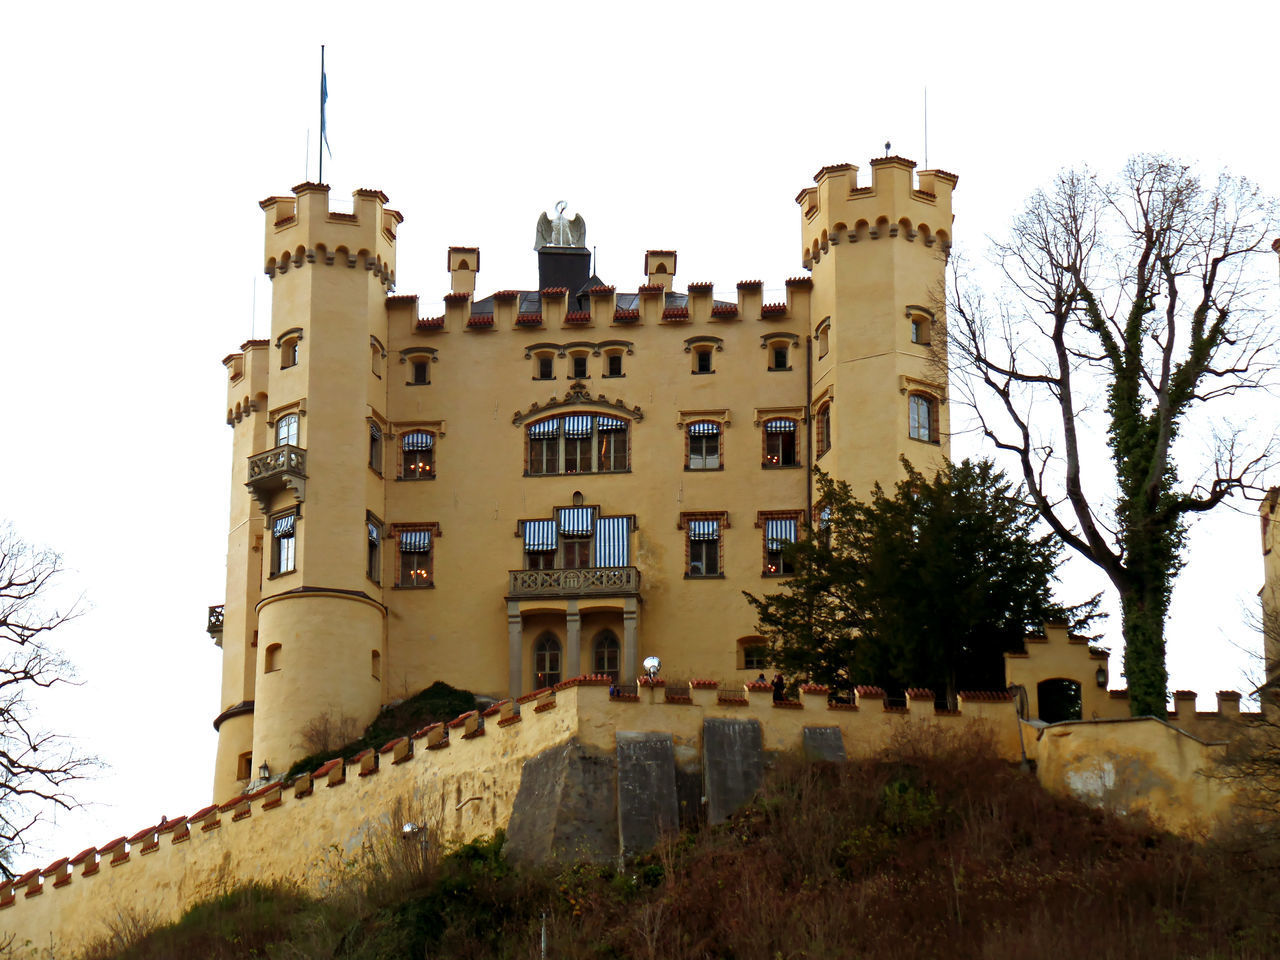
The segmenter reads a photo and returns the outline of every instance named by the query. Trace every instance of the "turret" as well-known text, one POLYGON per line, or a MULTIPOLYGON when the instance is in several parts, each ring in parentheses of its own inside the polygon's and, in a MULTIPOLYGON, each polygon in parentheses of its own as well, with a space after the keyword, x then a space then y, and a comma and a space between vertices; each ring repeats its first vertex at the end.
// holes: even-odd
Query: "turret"
POLYGON ((379 463, 374 463, 374 428, 385 415, 388 378, 386 297, 395 282, 395 232, 402 219, 379 190, 355 190, 352 213, 330 211, 327 185, 304 183, 294 188, 292 197, 271 197, 261 203, 266 216, 265 270, 273 283, 271 337, 246 354, 260 383, 254 383, 254 431, 236 436, 234 469, 237 475, 227 599, 248 595, 255 604, 235 625, 237 654, 228 651, 232 633, 224 626, 224 702, 231 688, 247 693, 235 716, 219 718, 220 752, 214 798, 222 799, 242 788, 246 768, 254 778, 264 763, 274 776, 307 751, 305 730, 323 715, 361 727, 374 717, 382 701, 381 664, 385 642, 380 553, 386 511, 379 463), (252 726, 251 755, 245 763, 244 734, 252 726), (231 754, 237 756, 237 778, 230 778, 231 754))
POLYGON ((949 453, 949 406, 944 318, 944 267, 951 240, 951 194, 958 178, 942 170, 920 171, 916 186, 913 161, 894 156, 872 160, 871 184, 859 185, 857 167, 845 164, 824 167, 813 177, 816 184, 796 196, 801 209, 802 263, 812 273, 811 332, 813 339, 813 383, 810 415, 814 419, 819 468, 851 484, 856 494, 865 496, 876 481, 886 485, 901 476, 900 455, 925 472, 933 472, 949 453))

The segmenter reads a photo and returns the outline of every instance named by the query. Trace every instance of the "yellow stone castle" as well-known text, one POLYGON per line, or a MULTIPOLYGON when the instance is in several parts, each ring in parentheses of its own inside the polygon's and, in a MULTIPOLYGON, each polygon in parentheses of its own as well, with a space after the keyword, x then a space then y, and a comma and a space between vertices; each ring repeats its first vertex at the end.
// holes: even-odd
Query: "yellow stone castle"
POLYGON ((824 167, 798 196, 804 277, 787 280, 785 302, 765 303, 762 281, 740 281, 733 299, 719 299, 708 282, 675 289, 676 251, 650 250, 634 287, 620 289, 593 276, 582 221, 543 217, 538 230, 539 289, 477 295, 478 248, 449 248, 450 291, 438 316, 412 296, 395 295, 397 232, 403 219, 379 190, 355 190, 353 214, 330 211, 328 186, 307 182, 266 201, 264 266, 273 283, 271 334, 226 357, 233 476, 225 605, 211 612, 211 629, 224 655, 214 798, 225 801, 266 769, 276 775, 305 753, 303 731, 323 712, 365 725, 384 704, 440 680, 499 699, 588 673, 634 682, 644 657, 659 656, 669 677, 715 679, 739 686, 765 668, 743 589, 759 593, 785 574, 780 552, 813 509, 812 465, 864 492, 900 478, 900 456, 931 473, 948 453, 947 367, 939 302, 951 229, 955 175, 889 156, 871 161, 870 178, 848 164, 824 167))

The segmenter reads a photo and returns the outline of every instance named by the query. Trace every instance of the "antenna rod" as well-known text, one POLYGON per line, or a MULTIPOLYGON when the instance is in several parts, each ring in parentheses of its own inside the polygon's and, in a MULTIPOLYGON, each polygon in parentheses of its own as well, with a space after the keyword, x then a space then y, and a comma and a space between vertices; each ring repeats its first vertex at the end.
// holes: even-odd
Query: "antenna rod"
POLYGON ((307 128, 305 140, 305 159, 304 164, 305 168, 304 181, 309 181, 309 138, 310 130, 307 128))
POLYGON ((321 73, 320 96, 320 120, 321 140, 319 152, 319 163, 318 182, 323 184, 323 158, 325 134, 325 109, 326 91, 324 57, 325 45, 321 44, 321 73))
POLYGON ((928 159, 928 123, 927 100, 927 85, 924 88, 924 168, 929 170, 928 159))

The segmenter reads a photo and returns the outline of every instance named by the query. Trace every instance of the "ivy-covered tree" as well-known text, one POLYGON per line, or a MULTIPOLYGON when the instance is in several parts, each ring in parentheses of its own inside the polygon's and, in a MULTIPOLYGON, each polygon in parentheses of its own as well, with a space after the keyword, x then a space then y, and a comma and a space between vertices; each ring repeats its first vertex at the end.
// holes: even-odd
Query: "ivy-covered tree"
POLYGON ((847 484, 817 471, 820 519, 807 537, 787 546, 784 555, 795 571, 778 593, 746 597, 756 610, 759 632, 768 640, 771 664, 790 675, 829 685, 845 694, 864 682, 890 687, 930 687, 954 706, 957 690, 1003 688, 1003 653, 1020 649, 1027 633, 1046 623, 1067 620, 1080 629, 1096 616, 1097 600, 1066 608, 1052 597, 1061 546, 1050 532, 1037 533, 1039 517, 990 461, 950 463, 930 480, 905 461, 906 475, 890 497, 877 484, 869 503, 856 500, 847 484))
POLYGON ((1006 286, 999 297, 986 299, 958 273, 947 301, 955 385, 977 412, 985 436, 1018 459, 1029 495, 1058 538, 1102 569, 1119 594, 1125 644, 1124 667, 1133 715, 1165 715, 1167 696, 1164 629, 1174 581, 1182 561, 1187 521, 1236 494, 1263 493, 1262 473, 1276 453, 1275 420, 1242 403, 1242 391, 1275 386, 1276 327, 1262 305, 1275 267, 1266 250, 1280 228, 1276 201, 1245 179, 1224 174, 1206 184, 1186 165, 1160 156, 1138 156, 1113 183, 1084 172, 1063 172, 1049 191, 1037 191, 1014 223, 1010 240, 995 246, 1006 286), (1176 445, 1190 423, 1196 425, 1197 443, 1176 445))

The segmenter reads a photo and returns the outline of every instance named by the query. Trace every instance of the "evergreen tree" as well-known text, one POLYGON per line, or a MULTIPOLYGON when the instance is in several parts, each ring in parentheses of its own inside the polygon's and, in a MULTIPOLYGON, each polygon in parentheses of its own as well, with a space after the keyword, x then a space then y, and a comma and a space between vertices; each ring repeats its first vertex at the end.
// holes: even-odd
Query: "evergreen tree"
POLYGON ((989 460, 948 465, 930 480, 903 461, 907 474, 890 498, 878 484, 869 503, 855 499, 848 485, 818 471, 819 521, 809 536, 785 548, 795 571, 779 593, 747 598, 757 612, 759 632, 768 640, 772 666, 847 693, 857 684, 872 683, 892 689, 929 686, 954 706, 957 690, 1003 688, 1003 653, 1020 649, 1027 633, 1047 622, 1067 622, 1081 629, 1096 617, 1097 598, 1070 608, 1056 602, 1052 594, 1061 547, 1050 531, 1037 534, 1038 514, 989 460))

